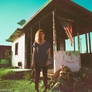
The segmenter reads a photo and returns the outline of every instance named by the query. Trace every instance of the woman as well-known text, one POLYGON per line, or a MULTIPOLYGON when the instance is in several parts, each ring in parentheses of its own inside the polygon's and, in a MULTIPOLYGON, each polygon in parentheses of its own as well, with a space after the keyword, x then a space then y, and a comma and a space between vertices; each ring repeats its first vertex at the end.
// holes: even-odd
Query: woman
POLYGON ((39 92, 39 84, 40 72, 42 69, 43 74, 44 88, 45 86, 44 92, 46 92, 47 88, 47 69, 49 68, 47 68, 49 64, 50 52, 50 46, 49 42, 45 40, 45 35, 42 29, 40 29, 36 32, 35 36, 35 40, 33 44, 33 54, 32 67, 36 68, 35 69, 35 88, 37 92, 39 92))

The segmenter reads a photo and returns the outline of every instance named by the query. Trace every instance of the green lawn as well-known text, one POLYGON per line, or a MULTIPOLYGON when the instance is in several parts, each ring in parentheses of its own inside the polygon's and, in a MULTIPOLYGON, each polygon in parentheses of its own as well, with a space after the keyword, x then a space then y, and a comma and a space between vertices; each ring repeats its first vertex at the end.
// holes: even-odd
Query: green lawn
MULTIPOLYGON (((28 80, 3 80, 1 81, 0 82, 0 92, 3 92, 5 89, 5 92, 35 92, 35 87, 34 89, 35 85, 34 83, 30 83, 30 81, 28 80)), ((40 92, 43 92, 43 87, 42 89, 43 83, 44 82, 40 81, 39 86, 39 88, 40 92)), ((48 90, 47 92, 53 92, 49 90, 48 90)))
MULTIPOLYGON (((34 82, 31 82, 31 81, 26 79, 25 77, 24 79, 21 80, 2 80, 2 76, 6 75, 11 72, 11 73, 14 73, 14 72, 11 72, 11 69, 10 68, 7 68, 5 69, 5 68, 0 68, 0 92, 35 92, 35 85, 34 82)), ((39 90, 40 90, 40 92, 43 92, 44 88, 43 88, 43 81, 42 80, 39 82, 39 90)), ((53 92, 49 90, 47 92, 53 92)), ((26 75, 27 75, 27 74, 26 75)), ((17 76, 16 76, 17 77, 17 76)), ((27 77, 28 77, 28 76, 27 77)))
MULTIPOLYGON (((30 73, 29 75, 30 71, 29 73, 27 72, 26 71, 23 77, 24 78, 20 80, 20 79, 17 80, 16 78, 17 76, 18 79, 18 73, 16 76, 13 74, 15 74, 15 73, 13 70, 11 73, 11 68, 0 68, 0 92, 35 92, 35 86, 34 82, 31 82, 30 79, 30 73), (9 79, 6 80, 6 77, 4 81, 2 78, 2 77, 6 75, 7 77, 8 74, 12 74, 13 76, 15 76, 15 77, 15 80, 11 79, 9 75, 9 79)), ((54 86, 56 86, 51 90, 46 91, 49 92, 60 92, 59 89, 60 91, 58 84, 56 83, 60 82, 58 83, 63 83, 62 79, 61 82, 58 78, 57 81, 56 81, 54 86)), ((40 91, 38 92, 43 92, 44 88, 43 87, 43 82, 42 79, 39 83, 39 89, 40 91)), ((63 85, 65 89, 66 88, 68 84, 68 88, 69 87, 68 83, 67 85, 63 85)), ((86 92, 92 92, 92 89, 88 88, 89 89, 91 89, 86 92)), ((61 92, 65 92, 67 91, 63 91, 61 92)), ((52 80, 47 81, 49 82, 52 80)), ((90 81, 92 81, 91 78, 90 81)), ((92 85, 90 84, 89 84, 90 86, 92 85)), ((87 72, 88 73, 89 69, 87 72)), ((78 80, 77 83, 78 85, 78 80)), ((87 88, 84 84, 85 87, 84 88, 86 87, 87 88)), ((83 91, 78 91, 81 92, 83 91)), ((90 72, 89 74, 91 74, 90 72)), ((88 74, 86 75, 88 76, 88 74)), ((75 92, 74 90, 73 92, 75 92)), ((86 70, 85 71, 86 73, 86 70)), ((71 85, 70 86, 71 88, 71 85)))
POLYGON ((5 68, 7 69, 3 68, 0 68, 0 80, 3 75, 7 75, 10 71, 10 68, 5 68))

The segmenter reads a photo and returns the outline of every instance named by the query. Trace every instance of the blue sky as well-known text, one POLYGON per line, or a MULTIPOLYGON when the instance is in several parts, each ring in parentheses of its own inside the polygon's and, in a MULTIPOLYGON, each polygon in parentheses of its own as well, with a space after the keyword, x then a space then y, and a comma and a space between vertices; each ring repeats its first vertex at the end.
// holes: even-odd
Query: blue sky
POLYGON ((11 45, 11 43, 7 42, 4 41, 14 32, 16 28, 21 27, 16 23, 18 22, 22 19, 24 19, 28 20, 41 6, 46 3, 47 0, 0 0, 0 45, 11 45))
MULTIPOLYGON (((4 41, 8 38, 9 38, 10 35, 14 32, 16 28, 21 27, 16 23, 18 22, 22 19, 26 19, 27 21, 34 13, 35 15, 35 13, 41 6, 45 4, 48 0, 0 0, 0 45, 11 45, 11 43, 4 41)), ((92 1, 90 0, 72 0, 75 2, 91 11, 92 11, 92 1)))

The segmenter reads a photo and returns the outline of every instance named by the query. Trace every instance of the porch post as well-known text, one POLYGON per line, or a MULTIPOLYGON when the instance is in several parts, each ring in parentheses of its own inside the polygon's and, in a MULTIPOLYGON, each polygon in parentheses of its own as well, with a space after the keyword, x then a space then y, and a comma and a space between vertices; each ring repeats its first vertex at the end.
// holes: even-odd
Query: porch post
POLYGON ((56 37, 56 33, 55 20, 55 11, 53 10, 52 14, 53 12, 53 51, 57 51, 57 46, 56 37))
POLYGON ((73 37, 74 41, 74 53, 75 51, 75 37, 73 37))
POLYGON ((31 35, 29 36, 31 36, 30 40, 31 38, 30 42, 31 40, 30 45, 30 51, 31 49, 30 54, 30 66, 31 68, 32 58, 32 28, 29 30, 31 31, 31 35))
POLYGON ((87 37, 87 33, 85 34, 86 44, 86 51, 88 54, 88 42, 87 37))
POLYGON ((78 39, 78 50, 80 53, 80 40, 79 33, 77 33, 78 39))
POLYGON ((53 55, 54 67, 54 73, 55 71, 55 67, 56 63, 55 58, 55 53, 57 50, 57 46, 56 37, 56 33, 55 20, 55 11, 53 9, 52 15, 53 27, 53 55))
POLYGON ((90 32, 88 33, 89 37, 89 50, 91 54, 91 43, 90 32))
POLYGON ((27 30, 25 33, 25 63, 24 67, 27 68, 28 68, 27 64, 28 62, 26 61, 28 61, 27 57, 28 53, 27 54, 27 49, 28 41, 27 43, 28 39, 27 30))

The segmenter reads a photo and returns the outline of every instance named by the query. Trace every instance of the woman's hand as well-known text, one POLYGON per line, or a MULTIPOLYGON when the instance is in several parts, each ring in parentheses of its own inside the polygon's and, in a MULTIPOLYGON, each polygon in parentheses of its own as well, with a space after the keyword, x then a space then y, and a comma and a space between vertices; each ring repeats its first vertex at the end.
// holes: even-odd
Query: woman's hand
POLYGON ((47 66, 50 65, 50 61, 48 59, 46 63, 47 66))
POLYGON ((34 68, 34 64, 32 64, 31 66, 32 70, 34 68))

